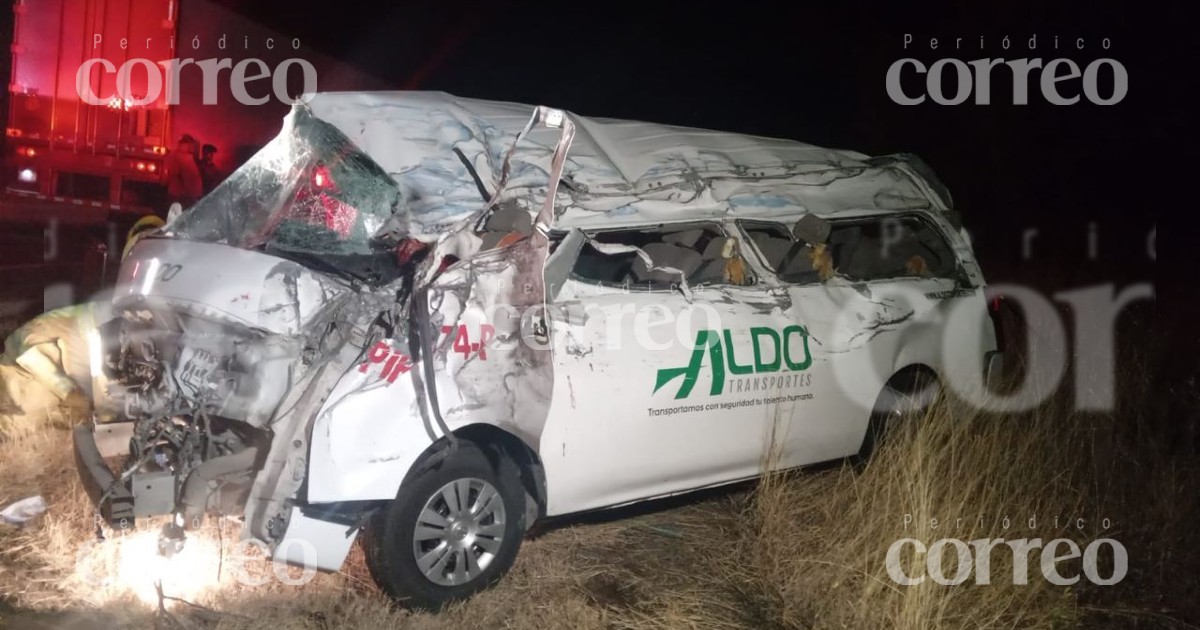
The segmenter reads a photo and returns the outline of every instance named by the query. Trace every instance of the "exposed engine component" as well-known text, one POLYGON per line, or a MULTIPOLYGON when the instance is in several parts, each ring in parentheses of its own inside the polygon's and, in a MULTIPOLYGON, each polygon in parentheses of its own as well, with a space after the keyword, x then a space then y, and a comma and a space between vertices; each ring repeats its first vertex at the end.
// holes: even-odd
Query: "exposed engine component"
POLYGON ((245 328, 172 312, 160 313, 147 307, 123 311, 120 318, 107 323, 101 330, 105 345, 105 372, 115 386, 110 394, 121 400, 128 418, 167 416, 198 410, 261 427, 267 424, 290 384, 292 375, 303 353, 298 338, 258 334, 245 328))
POLYGON ((167 317, 148 308, 126 310, 102 329, 105 346, 105 369, 111 381, 109 394, 122 402, 126 417, 134 422, 128 457, 120 478, 148 479, 134 491, 153 494, 143 501, 154 512, 184 515, 180 527, 187 528, 200 524, 206 511, 239 512, 253 478, 259 447, 270 443, 270 433, 262 427, 286 391, 299 343, 279 338, 256 338, 253 332, 174 312, 167 317), (287 367, 280 368, 274 361, 287 361, 287 367))

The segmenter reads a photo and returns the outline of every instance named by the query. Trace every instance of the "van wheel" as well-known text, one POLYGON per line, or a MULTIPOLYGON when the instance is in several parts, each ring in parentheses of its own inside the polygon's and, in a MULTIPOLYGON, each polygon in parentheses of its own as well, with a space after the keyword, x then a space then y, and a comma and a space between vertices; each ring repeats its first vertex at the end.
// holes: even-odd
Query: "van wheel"
POLYGON ((460 441, 458 448, 444 459, 404 481, 396 499, 374 515, 368 524, 365 537, 367 564, 376 583, 390 596, 408 607, 435 610, 450 602, 463 599, 495 583, 511 567, 520 546, 525 529, 525 498, 516 466, 498 453, 491 458, 477 445, 460 441))
POLYGON ((863 467, 886 437, 888 433, 906 423, 919 421, 940 394, 941 387, 936 378, 916 371, 905 374, 899 374, 885 385, 876 402, 869 420, 867 430, 858 453, 851 457, 851 464, 858 468, 863 467))

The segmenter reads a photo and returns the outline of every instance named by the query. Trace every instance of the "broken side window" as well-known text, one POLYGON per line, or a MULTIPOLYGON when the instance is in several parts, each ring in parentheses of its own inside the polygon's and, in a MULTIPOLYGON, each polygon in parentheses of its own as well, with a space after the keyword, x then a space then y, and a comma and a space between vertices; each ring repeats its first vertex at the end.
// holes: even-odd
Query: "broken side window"
POLYGON ((836 271, 850 279, 861 281, 912 277, 933 278, 955 278, 958 262, 951 248, 937 229, 926 220, 914 215, 905 215, 834 223, 829 245, 836 271))
MULTIPOLYGON (((955 277, 957 261, 950 246, 931 223, 915 215, 834 221, 827 247, 835 273, 851 280, 863 281, 909 277, 955 277)), ((815 264, 813 245, 795 238, 788 226, 777 222, 744 220, 738 223, 759 254, 765 265, 783 281, 792 284, 807 284, 820 282, 821 275, 815 264)))
POLYGON ((661 225, 648 228, 601 232, 592 234, 582 248, 571 274, 578 280, 609 286, 649 290, 666 290, 679 283, 679 275, 648 266, 636 252, 603 253, 592 242, 637 247, 650 257, 654 267, 670 267, 683 272, 689 286, 705 284, 753 284, 755 279, 744 263, 739 242, 714 224, 693 224, 689 225, 661 225))
POLYGON ((778 276, 782 281, 795 284, 805 284, 819 282, 819 275, 812 265, 811 258, 812 247, 794 237, 789 227, 779 223, 764 221, 743 220, 738 222, 739 226, 747 236, 766 267, 778 276))

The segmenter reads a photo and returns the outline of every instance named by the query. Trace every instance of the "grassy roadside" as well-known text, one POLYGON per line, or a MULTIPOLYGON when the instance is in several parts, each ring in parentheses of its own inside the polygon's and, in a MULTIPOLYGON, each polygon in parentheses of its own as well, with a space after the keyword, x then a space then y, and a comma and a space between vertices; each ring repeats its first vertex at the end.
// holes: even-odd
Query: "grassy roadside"
MULTIPOLYGON (((527 540, 512 572, 495 588, 439 614, 414 614, 391 607, 371 583, 357 549, 342 573, 321 575, 305 586, 235 584, 228 566, 214 568, 215 552, 178 571, 189 575, 222 573, 221 588, 192 594, 164 587, 208 608, 175 604, 170 610, 178 625, 169 625, 133 592, 152 588, 143 565, 121 559, 146 553, 153 536, 118 538, 96 547, 89 505, 77 481, 66 431, 51 428, 0 444, 0 504, 41 492, 52 508, 39 522, 23 530, 0 525, 0 627, 27 628, 155 627, 308 629, 337 628, 838 628, 1087 627, 1188 628, 1200 623, 1200 592, 1193 577, 1200 561, 1200 472, 1193 451, 1180 446, 1175 424, 1153 395, 1160 386, 1149 364, 1138 364, 1114 414, 1081 414, 1062 398, 1034 412, 1003 415, 980 413, 952 399, 941 399, 922 420, 899 427, 864 470, 835 466, 821 470, 765 476, 754 485, 561 524, 527 540), (885 560, 890 545, 907 537, 930 545, 938 539, 1071 539, 1081 547, 1103 537, 1120 541, 1129 553, 1129 574, 1115 586, 1053 585, 1041 577, 1037 552, 1029 554, 1028 584, 1013 584, 1014 554, 1002 545, 990 553, 991 584, 938 585, 931 580, 901 587, 888 576, 885 560), (80 578, 80 561, 103 575, 132 573, 121 583, 90 583, 80 578)), ((192 545, 228 551, 236 529, 230 524, 219 537, 214 525, 192 545)), ((927 560, 910 548, 899 556, 906 574, 922 574, 927 560)), ((253 556, 243 564, 248 573, 263 575, 272 566, 253 556)), ((1080 573, 1079 558, 1060 565, 1064 577, 1080 573)), ((943 575, 956 575, 952 553, 942 561, 943 575)))
MULTIPOLYGON (((983 413, 955 399, 943 398, 921 419, 894 433, 860 474, 846 468, 822 475, 786 473, 764 477, 751 498, 752 535, 742 538, 740 558, 753 558, 753 569, 739 573, 731 565, 726 572, 756 604, 763 627, 805 628, 870 627, 923 628, 1002 627, 1042 628, 1081 627, 1194 628, 1200 621, 1200 582, 1193 578, 1200 566, 1200 462, 1196 460, 1195 423, 1170 413, 1170 409, 1196 409, 1197 393, 1179 379, 1163 379, 1165 369, 1150 360, 1162 349, 1123 350, 1126 369, 1113 413, 1078 413, 1066 392, 1034 411, 1012 414, 983 413), (939 539, 979 540, 1070 539, 1082 549, 1102 537, 1118 541, 1128 553, 1128 574, 1117 584, 1101 587, 1083 577, 1073 585, 1057 586, 1041 577, 1039 551, 1030 552, 1024 568, 1005 545, 989 553, 991 584, 977 584, 978 563, 962 585, 945 586, 928 579, 916 586, 900 586, 887 576, 886 555, 890 544, 911 537, 930 548, 939 539)), ((899 560, 907 576, 926 575, 928 559, 907 545, 899 560)), ((1058 564, 1061 576, 1082 575, 1080 557, 1058 564)), ((952 546, 941 562, 943 575, 954 578, 957 560, 952 546)), ((1113 576, 1112 550, 1100 553, 1099 576, 1113 576)))

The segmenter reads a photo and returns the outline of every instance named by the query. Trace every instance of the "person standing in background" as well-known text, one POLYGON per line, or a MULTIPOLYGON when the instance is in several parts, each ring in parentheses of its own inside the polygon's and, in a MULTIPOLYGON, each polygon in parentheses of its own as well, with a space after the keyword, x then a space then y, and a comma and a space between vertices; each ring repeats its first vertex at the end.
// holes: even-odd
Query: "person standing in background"
POLYGON ((204 144, 201 151, 201 157, 199 162, 199 166, 201 174, 204 194, 211 192, 220 182, 222 178, 219 170, 215 164, 214 159, 215 154, 218 150, 213 144, 204 144))
POLYGON ((185 210, 195 204, 204 193, 203 179, 198 160, 198 144, 192 136, 184 134, 180 139, 175 150, 169 153, 164 162, 168 199, 168 203, 178 202, 185 210))

